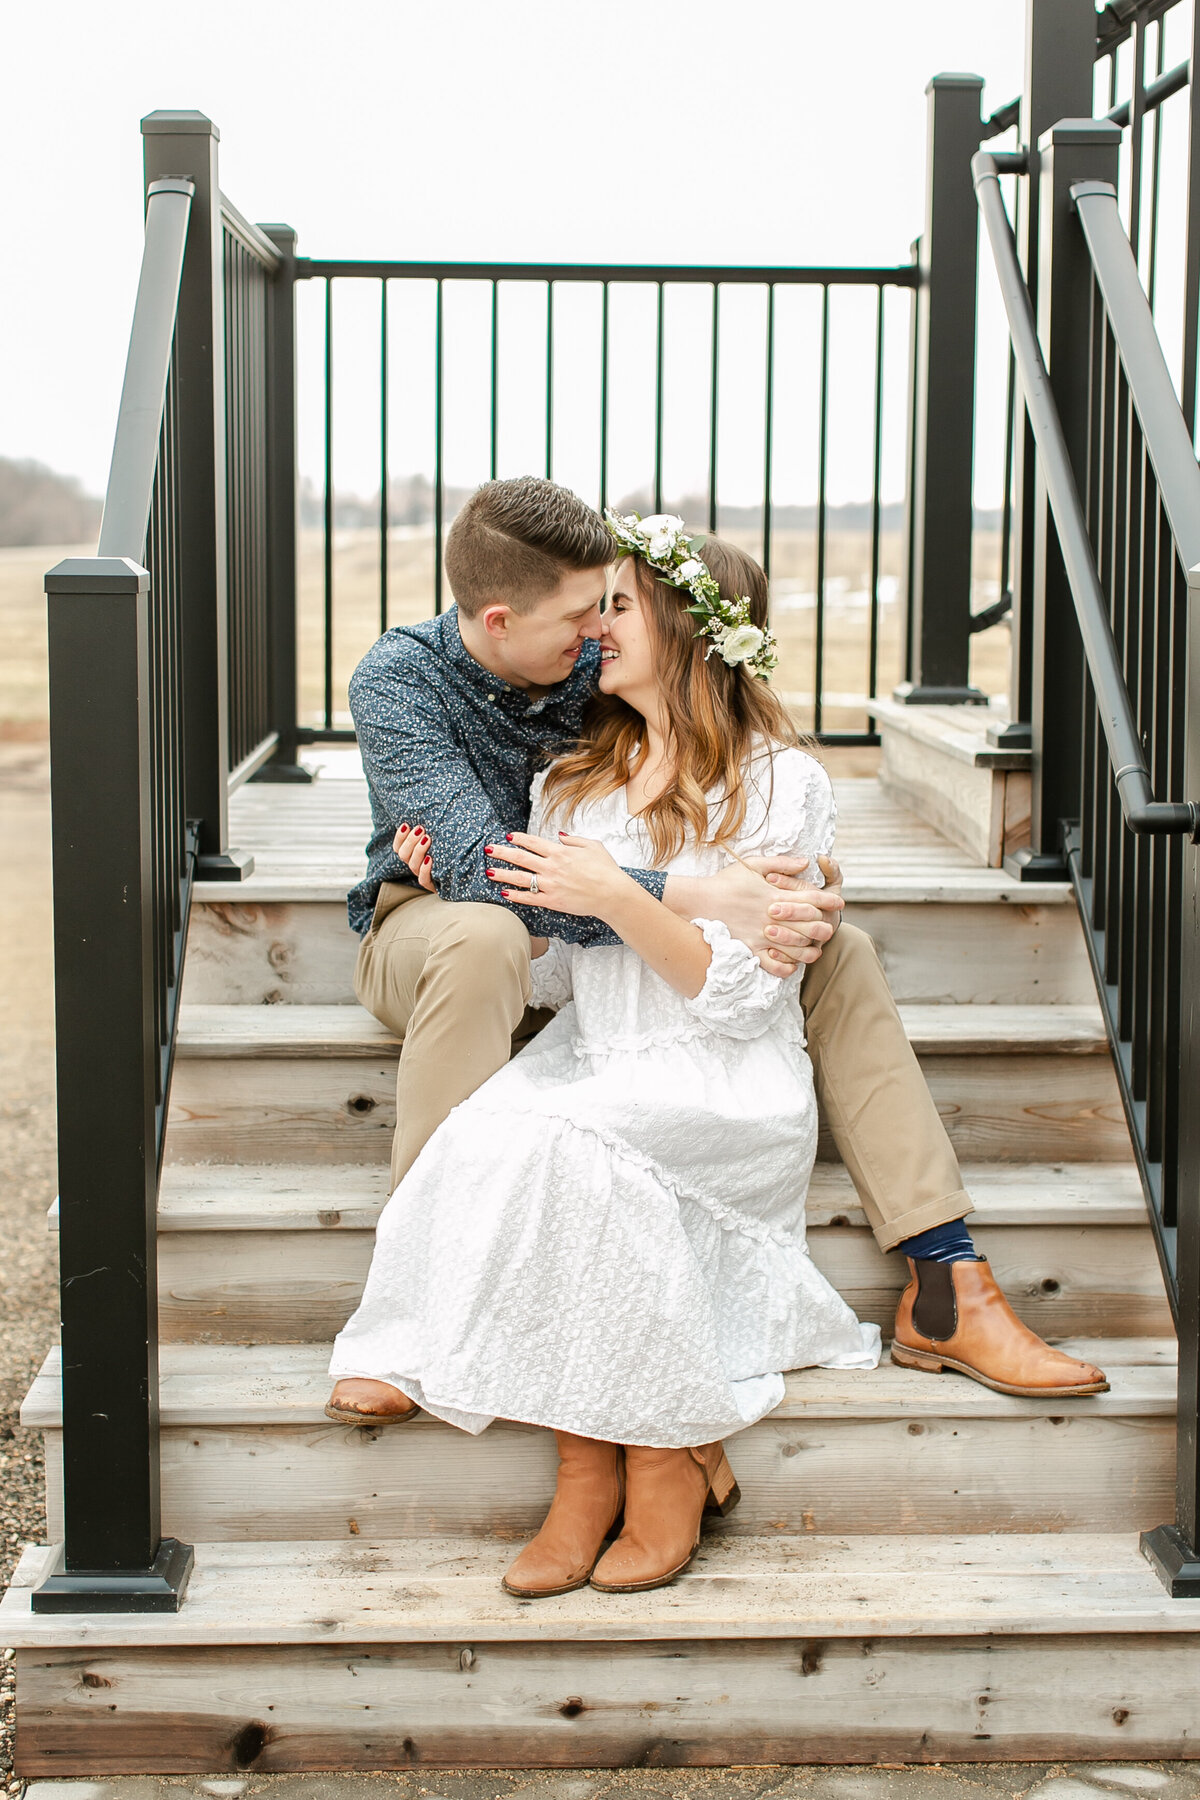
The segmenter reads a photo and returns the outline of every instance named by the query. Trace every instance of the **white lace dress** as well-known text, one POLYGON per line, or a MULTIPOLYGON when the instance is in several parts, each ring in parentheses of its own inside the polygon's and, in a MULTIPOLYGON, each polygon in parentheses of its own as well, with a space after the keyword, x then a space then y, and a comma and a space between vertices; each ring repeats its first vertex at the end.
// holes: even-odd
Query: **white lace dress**
MULTIPOLYGON (((438 1417, 475 1434, 500 1417, 640 1446, 681 1447, 724 1438, 773 1409, 783 1397, 783 1371, 804 1366, 873 1367, 879 1358, 879 1330, 860 1321, 811 1262, 805 1243, 805 1199, 816 1147, 817 1113, 798 997, 799 980, 770 977, 722 924, 697 920, 713 953, 705 984, 693 999, 682 998, 625 946, 583 949, 555 940, 533 966, 533 1004, 560 1009, 542 1033, 443 1122, 384 1208, 362 1304, 335 1341, 331 1374, 388 1381, 438 1417)), ((760 759, 751 770, 751 807, 736 847, 741 854, 796 853, 815 858, 832 847, 835 807, 825 770, 800 750, 785 749, 760 759)), ((530 831, 566 829, 601 841, 624 866, 648 866, 651 846, 621 793, 548 823, 536 779, 530 831)), ((669 872, 705 876, 725 865, 726 853, 691 846, 672 861, 669 872)))

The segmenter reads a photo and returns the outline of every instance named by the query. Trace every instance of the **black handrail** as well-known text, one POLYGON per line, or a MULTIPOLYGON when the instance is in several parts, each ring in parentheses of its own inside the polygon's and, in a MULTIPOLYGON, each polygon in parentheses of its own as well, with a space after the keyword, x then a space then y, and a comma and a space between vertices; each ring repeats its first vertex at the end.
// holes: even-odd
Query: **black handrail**
POLYGON ((190 180, 170 179, 149 185, 144 253, 97 557, 68 559, 46 575, 48 600, 62 1355, 64 1540, 58 1565, 31 1597, 34 1612, 175 1610, 187 1585, 192 1548, 160 1535, 156 1210, 198 835, 187 815, 183 745, 185 698, 184 609, 179 516, 182 485, 176 332, 194 189, 190 180))
MULTIPOLYGON (((999 184, 1001 170, 994 155, 981 151, 972 160, 972 173, 995 264, 1020 381, 1062 553, 1125 822, 1135 834, 1183 833, 1200 842, 1200 803, 1156 801, 1113 634, 1069 454, 1038 339, 1033 309, 999 184)), ((1191 472, 1200 486, 1194 458, 1191 472)))

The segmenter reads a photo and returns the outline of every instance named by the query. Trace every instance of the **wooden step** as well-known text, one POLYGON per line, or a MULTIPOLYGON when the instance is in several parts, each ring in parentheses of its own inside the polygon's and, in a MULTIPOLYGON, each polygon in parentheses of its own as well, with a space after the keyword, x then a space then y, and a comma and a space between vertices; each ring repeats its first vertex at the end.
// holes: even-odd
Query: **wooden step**
MULTIPOLYGON (((375 1163, 387 1160, 394 1123, 396 1040, 359 1006, 204 1006, 182 1009, 167 1155, 171 1161, 375 1163)), ((904 1006, 902 1014, 957 1152, 963 1161, 1126 1161, 1128 1139, 1098 1010, 1095 1006, 904 1006)), ((825 1142, 821 1155, 832 1158, 832 1146, 825 1142)))
MULTIPOLYGON (((384 1169, 293 1165, 262 1168, 175 1164, 165 1170, 159 1209, 159 1317, 166 1342, 328 1342, 358 1304, 388 1183, 384 1169)), ((1019 1314, 1042 1335, 1168 1336, 1173 1326, 1134 1165, 1100 1164, 1035 1168, 1000 1164, 966 1169, 963 1178, 977 1205, 970 1227, 1019 1314)), ((839 1164, 820 1164, 809 1198, 809 1246, 816 1263, 859 1315, 890 1330, 898 1294, 908 1275, 903 1258, 879 1252, 846 1171, 839 1164)))
MULTIPOLYGON (((873 936, 893 993, 899 1002, 1039 1004, 1088 1004, 1094 998, 1094 985, 1074 905, 1044 898, 1039 885, 1036 902, 1014 882, 1015 893, 977 901, 947 900, 938 885, 919 902, 891 892, 879 900, 856 899, 852 883, 848 918, 873 936)), ((184 1003, 231 1004, 346 1004, 354 1002, 353 973, 359 941, 348 928, 344 901, 251 902, 240 896, 193 907, 184 982, 184 1003)))
POLYGON ((961 847, 974 862, 996 868, 1030 842, 1031 790, 1031 751, 998 748, 988 742, 987 729, 993 722, 1008 723, 987 705, 912 706, 884 699, 872 702, 870 711, 882 738, 879 784, 885 797, 910 812, 961 847))
POLYGON ((514 1544, 425 1536, 405 1542, 199 1543, 189 1593, 178 1615, 36 1616, 27 1599, 47 1564, 44 1548, 26 1549, 0 1613, 4 1641, 17 1647, 17 1773, 23 1777, 158 1773, 520 1766, 586 1767, 817 1763, 1187 1758, 1198 1755, 1194 1724, 1200 1601, 1170 1601, 1129 1534, 1038 1536, 707 1538, 693 1567, 674 1585, 642 1595, 604 1596, 588 1588, 544 1602, 517 1601, 499 1587, 514 1544))
MULTIPOLYGON (((730 1439, 729 1453, 743 1490, 743 1501, 723 1527, 735 1533, 1144 1530, 1170 1515, 1174 1477, 1174 1340, 1066 1340, 1065 1349, 1106 1367, 1112 1391, 1086 1399, 1041 1401, 1002 1396, 957 1375, 933 1376, 884 1363, 876 1372, 806 1370, 789 1375, 786 1401, 774 1415, 730 1439)), ((497 1425, 476 1439, 424 1415, 405 1427, 366 1429, 326 1421, 328 1345, 302 1344, 257 1346, 165 1344, 160 1357, 164 1530, 185 1539, 293 1539, 531 1530, 541 1519, 553 1488, 554 1449, 549 1432, 521 1425, 497 1425)), ((61 1520, 59 1351, 48 1356, 21 1413, 25 1425, 46 1431, 49 1531, 55 1537, 61 1520)))

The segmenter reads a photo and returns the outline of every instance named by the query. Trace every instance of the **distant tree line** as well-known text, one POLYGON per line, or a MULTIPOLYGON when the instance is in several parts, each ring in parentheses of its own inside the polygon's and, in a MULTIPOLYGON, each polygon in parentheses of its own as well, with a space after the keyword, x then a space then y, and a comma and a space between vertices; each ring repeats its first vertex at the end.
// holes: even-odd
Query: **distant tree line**
MULTIPOLYGON (((423 473, 393 479, 389 485, 389 528, 430 525, 434 517, 434 495, 431 481, 423 473)), ((340 492, 335 487, 331 517, 336 530, 378 529, 380 515, 380 496, 340 492)), ((829 531, 867 532, 871 527, 871 505, 866 501, 827 506, 826 523, 829 531)), ((301 483, 299 499, 300 524, 307 529, 321 529, 325 514, 324 496, 321 489, 307 476, 301 483)), ((817 527, 816 505, 776 505, 772 511, 775 529, 811 531, 817 527)), ((755 530, 761 525, 762 507, 720 505, 720 524, 726 530, 755 530)), ((692 524, 703 529, 709 505, 703 494, 664 499, 664 509, 682 514, 692 524)), ((654 510, 650 491, 634 491, 613 501, 619 511, 647 514, 654 510)), ((470 488, 446 485, 443 498, 443 518, 448 524, 471 492, 470 488)), ((894 502, 882 505, 880 521, 882 531, 902 530, 905 520, 904 504, 894 502)), ((976 508, 974 525, 981 530, 998 530, 1001 520, 1000 509, 976 508)))
POLYGON ((97 539, 101 512, 101 500, 87 493, 78 478, 62 475, 32 459, 14 460, 0 457, 0 547, 51 545, 84 545, 97 539))

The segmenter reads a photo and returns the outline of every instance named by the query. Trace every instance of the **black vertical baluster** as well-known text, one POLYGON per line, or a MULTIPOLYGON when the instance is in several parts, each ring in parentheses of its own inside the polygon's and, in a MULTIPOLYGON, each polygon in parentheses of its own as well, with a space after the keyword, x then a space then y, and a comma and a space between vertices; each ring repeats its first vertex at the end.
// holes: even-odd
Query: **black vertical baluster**
POLYGON ((236 584, 236 497, 237 455, 235 363, 236 355, 234 284, 234 260, 225 236, 222 266, 222 292, 225 351, 224 361, 226 448, 225 464, 227 525, 226 542, 226 574, 227 596, 226 653, 229 669, 227 700, 227 730, 229 737, 229 761, 232 766, 237 760, 238 715, 240 711, 237 675, 240 659, 237 653, 238 616, 236 584))
POLYGON ((434 483, 434 596, 435 614, 440 615, 443 610, 443 543, 442 539, 444 499, 443 486, 443 281, 439 277, 436 284, 435 338, 435 460, 434 483))
MULTIPOLYGON (((1098 286, 1093 280, 1090 326, 1090 366, 1088 408, 1088 472, 1085 505, 1089 535, 1100 567, 1099 543, 1103 528, 1100 498, 1103 466, 1105 317, 1098 286)), ((1092 879, 1095 858, 1096 748, 1095 695, 1085 658, 1084 673, 1084 701, 1082 711, 1080 853, 1081 872, 1086 879, 1092 879)), ((1010 403, 1013 395, 1014 362, 1010 352, 1010 403)))
POLYGON ((873 406, 873 439, 870 572, 870 614, 868 664, 868 695, 876 697, 878 676, 880 547, 881 535, 882 426, 884 351, 884 290, 881 285, 877 291, 875 341, 875 372, 873 406))
POLYGON ((498 279, 493 279, 491 286, 490 347, 490 410, 489 433, 489 473, 492 480, 497 478, 498 456, 498 279))
MULTIPOLYGON (((1113 638, 1119 650, 1124 638, 1126 596, 1129 493, 1129 393, 1123 371, 1118 362, 1115 373, 1113 460, 1115 486, 1112 525, 1112 577, 1109 595, 1110 617, 1113 638)), ((1108 805, 1108 868, 1104 922, 1105 940, 1105 980, 1116 987, 1120 979, 1122 869, 1125 829, 1112 769, 1106 758, 1104 774, 1108 805)))
POLYGON ((602 285, 601 324, 600 460, 599 481, 601 511, 608 507, 608 447, 609 425, 609 370, 610 328, 609 305, 610 301, 609 284, 606 279, 602 285))
POLYGON ((999 585, 1001 597, 1010 593, 1013 511, 1012 481, 1013 477, 1016 378, 1015 373, 1015 358, 1010 347, 1008 359, 1005 418, 1005 444, 1001 533, 1001 560, 999 585))
POLYGON ((552 479, 553 453, 554 358, 554 281, 547 282, 546 295, 546 374, 545 403, 546 407, 545 426, 545 479, 552 479))
POLYGON ((660 281, 657 285, 656 308, 655 418, 653 494, 653 510, 657 513, 662 511, 663 503, 662 471, 664 419, 664 284, 660 281))
MULTIPOLYGON (((1180 983, 1178 977, 1182 950, 1184 842, 1174 834, 1164 846, 1165 865, 1167 965, 1172 977, 1167 981, 1164 1026, 1164 1079, 1162 1137, 1163 1190, 1162 1205, 1164 1223, 1173 1227, 1178 1223, 1178 1169, 1181 1095, 1179 1079, 1181 1042, 1180 983)), ((1186 776, 1184 732, 1187 702, 1189 598, 1185 573, 1175 556, 1171 557, 1171 601, 1164 609, 1164 643, 1167 665, 1165 685, 1168 714, 1165 724, 1166 774, 1163 790, 1172 797, 1183 796, 1186 776)), ((1195 1105, 1195 1094, 1188 1096, 1189 1105, 1195 1105)))
MULTIPOLYGON (((1150 885, 1147 931, 1149 947, 1146 1096, 1146 1128, 1147 1156, 1156 1161, 1162 1161, 1164 1086, 1172 1077, 1165 1065, 1166 989, 1172 975, 1167 927, 1167 844, 1159 838, 1151 842, 1150 885)), ((1165 689, 1170 663, 1163 627, 1173 600, 1175 559, 1174 546, 1156 486, 1155 491, 1155 574, 1150 656, 1152 677, 1148 756, 1152 783, 1156 794, 1168 793, 1170 695, 1165 689)))
POLYGON ((389 623, 389 542, 390 520, 389 415, 388 283, 385 276, 380 283, 380 502, 379 530, 380 588, 380 634, 386 633, 389 623))
MULTIPOLYGON (((1187 164, 1188 168, 1187 203, 1185 231, 1185 260, 1181 404, 1189 430, 1194 434, 1196 419, 1198 332, 1200 321, 1200 82, 1199 78, 1190 81, 1188 93, 1189 118, 1187 164)), ((1200 73, 1200 5, 1192 12, 1190 70, 1200 73)))
MULTIPOLYGON (((1101 405, 1102 433, 1101 470, 1102 476, 1097 517, 1098 570, 1103 591, 1111 594, 1113 575, 1113 535, 1115 512, 1116 354, 1113 336, 1106 319, 1103 337, 1103 369, 1104 387, 1101 405)), ((1095 799, 1095 836, 1091 920, 1093 931, 1103 931, 1107 904, 1109 863, 1110 767, 1103 735, 1097 730, 1094 741, 1093 788, 1095 799)))
POLYGON ((767 306, 765 364, 764 474, 762 521, 762 566, 768 578, 771 570, 774 421, 775 285, 769 283, 767 291, 767 306))
MULTIPOLYGON (((1154 109, 1152 123, 1151 162, 1147 294, 1150 306, 1154 308, 1156 292, 1160 181, 1162 104, 1154 109)), ((1163 74, 1165 23, 1161 17, 1157 22, 1156 63, 1156 77, 1163 74)))
POLYGON ((714 535, 718 529, 718 494, 717 485, 718 463, 718 428, 720 337, 720 285, 714 281, 712 292, 709 467, 708 478, 708 531, 714 535))
POLYGON ((324 633, 323 656, 324 688, 324 725, 327 730, 332 729, 333 693, 333 507, 332 428, 333 382, 333 355, 332 332, 333 308, 332 279, 327 277, 325 289, 324 496, 324 535, 323 552, 324 574, 324 633))
POLYGON ((828 355, 829 333, 829 287, 823 284, 822 293, 819 419, 818 492, 816 562, 814 687, 814 732, 819 735, 822 729, 823 717, 826 539, 827 512, 826 491, 828 434, 828 355))
MULTIPOLYGON (((1117 638, 1126 685, 1136 708, 1139 685, 1138 651, 1139 647, 1142 556, 1142 519, 1144 508, 1142 438, 1130 394, 1126 427, 1126 531, 1123 591, 1123 637, 1117 638)), ((1118 1028, 1122 1040, 1134 1039, 1135 925, 1135 898, 1138 884, 1139 840, 1122 823, 1119 836, 1121 900, 1119 914, 1118 1028)))
POLYGON ((1137 18, 1134 23, 1132 50, 1132 90, 1129 112, 1131 185, 1130 190, 1129 236, 1135 255, 1140 267, 1141 240, 1143 137, 1145 74, 1145 23, 1137 18))

